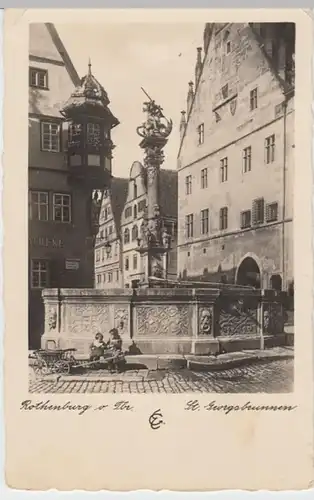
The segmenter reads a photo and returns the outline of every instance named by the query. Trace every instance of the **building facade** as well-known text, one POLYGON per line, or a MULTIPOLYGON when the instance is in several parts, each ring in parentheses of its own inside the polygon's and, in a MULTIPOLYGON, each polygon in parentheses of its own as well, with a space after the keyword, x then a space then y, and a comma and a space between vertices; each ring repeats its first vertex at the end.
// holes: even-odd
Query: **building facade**
MULTIPOLYGON (((140 162, 136 161, 131 165, 129 179, 115 179, 112 184, 112 192, 103 200, 101 212, 103 217, 100 223, 95 258, 95 279, 97 288, 115 288, 119 287, 130 288, 137 285, 144 275, 140 254, 137 250, 147 202, 147 180, 146 170, 140 162)), ((168 279, 175 279, 177 274, 177 172, 165 169, 160 169, 160 175, 159 198, 162 223, 171 236, 171 249, 168 256, 168 279)))
POLYGON ((120 228, 122 211, 126 200, 128 184, 128 180, 123 178, 113 178, 109 189, 104 194, 100 213, 99 228, 99 232, 96 240, 95 251, 95 288, 123 288, 123 276, 121 272, 121 251, 122 245, 120 228))
POLYGON ((181 112, 181 142, 178 157, 178 276, 280 289, 293 289, 293 186, 294 164, 294 62, 295 40, 294 25, 289 23, 262 23, 220 24, 215 23, 204 26, 204 47, 198 48, 194 81, 189 83, 186 111, 181 112))
MULTIPOLYGON (((111 146, 106 144, 102 139, 97 144, 97 133, 104 128, 108 137, 110 130, 117 122, 110 114, 105 92, 92 75, 90 66, 87 76, 80 79, 53 24, 30 24, 29 70, 29 344, 30 348, 40 348, 40 340, 44 330, 44 308, 42 300, 42 290, 49 287, 58 288, 92 287, 94 270, 94 236, 97 231, 97 211, 100 203, 92 193, 97 189, 110 184, 111 174, 111 146), (97 113, 86 107, 86 96, 91 101, 95 100, 94 107, 97 113)), ((51 329, 56 327, 54 319, 50 317, 51 329)))

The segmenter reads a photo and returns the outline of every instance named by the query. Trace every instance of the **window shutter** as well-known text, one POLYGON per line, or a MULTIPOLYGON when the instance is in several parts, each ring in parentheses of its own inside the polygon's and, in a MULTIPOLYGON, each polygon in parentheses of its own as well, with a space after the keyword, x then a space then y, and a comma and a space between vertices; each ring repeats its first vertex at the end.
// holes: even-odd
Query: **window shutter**
POLYGON ((264 200, 265 199, 261 198, 259 199, 255 199, 252 204, 252 218, 251 216, 252 221, 252 225, 260 224, 264 222, 264 200))

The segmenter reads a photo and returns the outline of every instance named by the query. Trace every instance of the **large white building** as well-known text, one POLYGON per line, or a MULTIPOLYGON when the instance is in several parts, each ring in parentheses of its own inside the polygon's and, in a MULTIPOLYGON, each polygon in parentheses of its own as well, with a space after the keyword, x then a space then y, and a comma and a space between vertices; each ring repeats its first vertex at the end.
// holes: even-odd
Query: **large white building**
POLYGON ((178 158, 178 271, 181 276, 233 283, 250 284, 267 288, 293 289, 293 186, 294 164, 294 60, 295 42, 294 23, 212 23, 205 26, 203 47, 198 48, 194 78, 188 86, 187 109, 182 113, 181 128, 181 142, 178 158))

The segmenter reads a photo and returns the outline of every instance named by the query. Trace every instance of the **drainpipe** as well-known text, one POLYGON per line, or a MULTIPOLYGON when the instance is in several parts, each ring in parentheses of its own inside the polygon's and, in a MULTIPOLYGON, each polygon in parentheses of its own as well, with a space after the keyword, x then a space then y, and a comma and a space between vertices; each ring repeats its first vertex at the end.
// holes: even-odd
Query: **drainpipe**
POLYGON ((282 261, 281 265, 282 269, 282 279, 284 288, 286 284, 285 275, 285 229, 286 207, 286 165, 287 159, 286 161, 287 147, 287 123, 286 125, 287 119, 287 98, 285 95, 285 99, 283 103, 283 134, 284 138, 283 145, 283 178, 282 182, 283 184, 282 207, 282 245, 281 243, 282 251, 282 261))

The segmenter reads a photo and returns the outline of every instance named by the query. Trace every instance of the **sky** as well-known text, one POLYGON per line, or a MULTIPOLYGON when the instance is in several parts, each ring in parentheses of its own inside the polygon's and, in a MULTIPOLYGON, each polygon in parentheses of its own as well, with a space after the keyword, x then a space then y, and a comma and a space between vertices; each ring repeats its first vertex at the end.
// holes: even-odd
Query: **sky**
POLYGON ((147 99, 142 91, 141 86, 163 108, 165 116, 173 120, 173 130, 164 151, 165 155, 164 168, 176 169, 176 161, 179 144, 179 126, 182 110, 186 110, 186 100, 189 80, 194 80, 194 71, 196 59, 197 47, 203 45, 203 33, 204 25, 199 23, 181 24, 151 24, 143 23, 81 25, 57 24, 55 25, 64 44, 80 77, 87 73, 89 57, 92 64, 92 72, 108 93, 111 110, 121 123, 112 131, 112 138, 115 145, 112 172, 114 176, 128 177, 131 164, 137 160, 143 162, 143 152, 139 146, 140 138, 136 132, 136 127, 140 126, 145 119, 143 104, 147 99))

